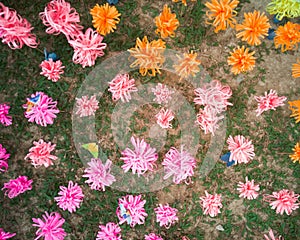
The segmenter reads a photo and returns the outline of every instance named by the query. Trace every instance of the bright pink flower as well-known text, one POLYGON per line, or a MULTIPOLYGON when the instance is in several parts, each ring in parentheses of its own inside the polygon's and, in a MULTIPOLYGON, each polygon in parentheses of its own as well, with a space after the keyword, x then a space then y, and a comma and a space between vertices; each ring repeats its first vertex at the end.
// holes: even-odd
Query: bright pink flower
POLYGON ((127 172, 131 169, 133 174, 137 173, 138 175, 139 176, 144 174, 147 170, 152 171, 155 166, 156 166, 155 162, 158 158, 158 155, 155 148, 151 148, 149 144, 144 141, 144 139, 141 140, 138 138, 135 139, 132 135, 131 140, 131 142, 134 148, 134 150, 129 149, 131 148, 127 148, 121 153, 122 155, 121 160, 125 161, 124 162, 124 166, 123 164, 122 167, 126 173, 127 172))
POLYGON ((131 98, 130 92, 137 92, 138 90, 135 86, 135 79, 130 79, 128 74, 119 74, 110 82, 109 83, 109 87, 108 92, 109 90, 112 94, 112 97, 113 101, 117 101, 117 100, 121 99, 122 102, 129 102, 129 101, 131 98))
POLYGON ((153 233, 148 234, 150 235, 145 235, 145 240, 162 240, 164 239, 159 236, 153 233))
POLYGON ((10 156, 10 154, 8 154, 6 150, 2 145, 1 143, 0 145, 0 172, 6 172, 8 169, 8 161, 7 161, 10 156))
POLYGON ((4 188, 3 186, 2 190, 6 189, 5 194, 6 195, 11 199, 16 197, 20 194, 25 192, 25 191, 33 189, 31 185, 33 181, 27 179, 27 176, 19 176, 19 177, 15 179, 11 179, 9 182, 5 183, 4 184, 4 188))
POLYGON ((99 225, 100 230, 98 232, 96 240, 122 240, 121 235, 121 228, 116 224, 112 222, 110 222, 105 225, 99 225))
POLYGON ((246 177, 246 183, 240 182, 238 183, 238 187, 237 189, 240 193, 239 197, 241 197, 249 199, 249 200, 256 199, 259 194, 256 192, 260 190, 259 185, 254 185, 254 180, 248 181, 248 177, 246 177))
POLYGON ((178 218, 176 214, 177 214, 178 210, 175 208, 170 207, 167 203, 166 205, 159 204, 159 207, 158 207, 154 209, 156 216, 156 222, 159 222, 161 228, 163 226, 167 228, 167 229, 171 227, 171 225, 178 221, 178 218))
POLYGON ((284 189, 277 192, 273 192, 273 194, 271 195, 264 195, 264 201, 269 202, 271 207, 271 209, 276 209, 276 214, 280 214, 283 215, 284 211, 287 215, 291 214, 293 210, 295 210, 299 207, 300 203, 297 203, 299 196, 300 195, 293 193, 295 192, 288 190, 284 189))
MULTIPOLYGON (((123 197, 118 199, 119 206, 121 204, 123 204, 124 208, 129 212, 131 219, 130 227, 134 227, 136 224, 140 225, 145 223, 145 219, 148 215, 145 211, 144 206, 146 202, 146 200, 141 200, 142 195, 135 196, 131 195, 127 195, 123 197)), ((121 213, 120 207, 118 207, 116 211, 116 213, 120 221, 120 223, 118 224, 122 224, 128 220, 122 216, 121 213)))
POLYGON ((0 229, 0 240, 5 240, 13 237, 17 234, 15 233, 4 232, 4 231, 1 227, 0 229))
POLYGON ((255 99, 258 103, 258 107, 256 111, 257 113, 256 117, 257 116, 258 116, 263 113, 263 112, 271 109, 275 111, 278 106, 283 106, 284 104, 284 100, 285 102, 287 98, 285 96, 279 97, 278 96, 276 91, 271 89, 269 93, 265 92, 265 96, 255 96, 255 99))
POLYGON ((244 136, 238 135, 234 137, 234 138, 230 135, 228 139, 227 138, 228 148, 231 153, 230 156, 229 161, 235 160, 238 163, 247 163, 251 160, 252 160, 255 155, 254 151, 254 147, 251 140, 246 139, 244 136))
POLYGON ((44 240, 63 240, 67 234, 66 233, 62 227, 62 226, 65 221, 58 212, 53 212, 49 214, 47 213, 49 212, 45 212, 45 215, 43 215, 43 220, 39 218, 32 218, 32 221, 36 224, 31 224, 39 228, 36 232, 36 236, 38 237, 33 240, 41 239, 39 238, 44 237, 44 240))
POLYGON ((200 109, 198 114, 197 115, 197 119, 196 123, 199 124, 201 129, 205 131, 204 132, 205 134, 212 133, 213 136, 215 132, 219 127, 218 122, 225 117, 221 115, 219 117, 217 113, 217 112, 213 110, 213 109, 206 106, 204 109, 200 109))
POLYGON ((48 3, 43 12, 42 11, 39 15, 43 23, 47 28, 45 33, 57 35, 61 33, 65 34, 67 38, 72 37, 78 35, 83 28, 80 24, 79 26, 80 19, 79 15, 74 8, 71 7, 70 3, 66 2, 63 0, 53 0, 48 3))
POLYGON ((158 114, 155 115, 157 121, 157 125, 158 124, 163 128, 172 128, 172 124, 170 122, 174 119, 174 115, 172 111, 168 109, 161 108, 161 109, 158 114))
POLYGON ((80 116, 81 117, 90 116, 94 116, 97 109, 99 108, 98 103, 99 103, 97 100, 95 94, 88 99, 88 96, 83 96, 80 98, 76 98, 76 105, 77 109, 76 114, 80 116))
POLYGON ((111 166, 112 162, 108 159, 107 160, 105 164, 105 166, 102 162, 101 159, 96 159, 92 158, 90 163, 88 163, 89 167, 84 170, 86 174, 82 176, 87 178, 89 179, 84 182, 88 183, 93 190, 98 190, 105 191, 105 186, 109 186, 113 184, 112 183, 116 181, 115 177, 110 173, 111 171, 111 166))
POLYGON ((175 147, 171 147, 171 149, 167 152, 163 161, 162 164, 164 168, 166 174, 164 177, 165 180, 173 175, 173 182, 177 184, 184 180, 187 185, 189 183, 190 177, 194 175, 194 171, 193 171, 196 166, 196 162, 195 158, 192 157, 191 154, 183 149, 182 145, 180 151, 178 151, 175 147))
POLYGON ((12 124, 12 117, 7 115, 9 114, 9 112, 10 106, 6 104, 0 104, 0 123, 4 125, 4 126, 8 126, 12 124))
POLYGON ((51 145, 51 142, 45 142, 43 141, 45 140, 41 139, 37 142, 35 141, 33 142, 34 146, 29 149, 29 153, 26 155, 25 160, 29 159, 34 167, 38 167, 44 165, 46 168, 53 164, 53 162, 51 161, 57 160, 57 157, 53 155, 51 155, 51 151, 55 150, 56 144, 51 145))
POLYGON ((73 62, 77 64, 81 64, 84 69, 87 66, 93 66, 95 63, 96 58, 104 55, 104 54, 103 50, 106 48, 107 44, 102 42, 103 38, 101 35, 100 35, 95 31, 94 31, 90 28, 88 28, 85 33, 80 32, 77 36, 69 40, 68 41, 70 45, 74 48, 73 61, 73 62))
POLYGON ((218 214, 221 213, 220 209, 221 209, 223 205, 222 206, 221 199, 221 195, 219 194, 212 195, 205 191, 205 195, 207 196, 201 197, 200 198, 200 205, 201 205, 205 215, 209 215, 208 214, 212 217, 214 217, 218 214))
POLYGON ((40 74, 48 78, 48 80, 52 80, 52 82, 57 82, 60 78, 60 74, 62 74, 64 73, 63 68, 65 68, 65 66, 62 66, 62 62, 59 60, 54 62, 53 59, 50 58, 49 60, 44 60, 40 65, 41 69, 42 67, 42 71, 40 74))
POLYGON ((274 234, 271 228, 269 232, 267 236, 267 234, 264 234, 265 240, 283 240, 285 239, 281 236, 280 236, 277 238, 275 238, 274 234))
POLYGON ((35 92, 37 93, 31 95, 31 98, 27 98, 27 103, 23 105, 23 108, 26 109, 25 116, 28 120, 30 122, 36 122, 36 124, 43 126, 47 126, 47 124, 53 124, 54 119, 56 118, 56 114, 60 112, 57 108, 57 101, 53 101, 53 99, 42 92, 35 92), (37 102, 34 102, 33 99, 38 99, 37 102))
POLYGON ((82 201, 83 201, 84 195, 80 186, 79 187, 77 183, 74 184, 71 180, 70 182, 69 180, 68 187, 62 186, 60 186, 60 190, 62 190, 58 193, 59 197, 55 197, 54 200, 58 202, 57 205, 64 210, 66 210, 67 209, 70 213, 75 212, 76 212, 76 208, 79 208, 82 201))
POLYGON ((168 89, 167 86, 160 83, 158 83, 156 87, 151 89, 155 96, 156 97, 152 100, 160 104, 164 103, 168 103, 169 100, 171 100, 171 95, 175 92, 173 91, 168 89))

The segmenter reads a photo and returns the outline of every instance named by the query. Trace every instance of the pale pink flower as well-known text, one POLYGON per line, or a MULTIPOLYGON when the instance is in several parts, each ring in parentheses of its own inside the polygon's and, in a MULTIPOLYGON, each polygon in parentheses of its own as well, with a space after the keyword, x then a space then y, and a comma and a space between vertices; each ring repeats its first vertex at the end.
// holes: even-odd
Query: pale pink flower
POLYGON ((145 240, 162 240, 164 239, 160 237, 160 236, 153 233, 148 234, 150 235, 145 235, 145 240))
POLYGON ((41 139, 37 142, 35 141, 33 142, 34 146, 29 149, 29 153, 26 155, 25 160, 30 160, 32 165, 36 168, 37 167, 44 165, 46 168, 53 164, 53 162, 51 161, 57 160, 57 157, 51 154, 52 151, 55 150, 56 144, 51 145, 51 142, 45 142, 43 141, 45 140, 41 139))
POLYGON ((88 163, 89 167, 84 170, 86 174, 82 176, 87 178, 89 179, 84 182, 88 184, 89 184, 91 189, 105 191, 105 186, 109 186, 113 184, 112 183, 116 181, 115 177, 110 173, 111 171, 111 166, 112 162, 108 159, 107 160, 105 164, 105 166, 102 162, 101 159, 96 159, 92 158, 90 163, 88 163))
POLYGON ((0 240, 5 240, 13 237, 17 234, 15 233, 4 232, 4 231, 1 227, 0 229, 0 240))
POLYGON ((4 125, 4 126, 8 126, 12 124, 12 117, 7 115, 9 114, 9 112, 10 106, 6 104, 0 104, 0 123, 4 125))
POLYGON ((27 179, 27 176, 19 176, 19 177, 15 179, 11 179, 9 182, 5 183, 4 182, 4 187, 1 189, 4 190, 6 189, 5 194, 6 195, 11 199, 16 197, 20 194, 25 192, 25 191, 33 189, 31 185, 33 181, 27 179))
POLYGON ((171 149, 167 152, 163 161, 162 164, 164 166, 164 170, 166 174, 163 179, 166 179, 172 176, 173 176, 173 182, 177 184, 184 180, 187 185, 190 181, 190 177, 194 175, 194 169, 196 166, 196 161, 194 157, 192 157, 190 153, 184 150, 184 146, 181 146, 181 148, 179 152, 175 147, 171 147, 171 149))
POLYGON ((168 103, 169 99, 170 101, 172 97, 170 96, 175 92, 173 91, 168 89, 167 86, 160 83, 158 83, 156 87, 151 89, 152 92, 154 93, 155 97, 153 100, 160 104, 164 103, 168 103))
POLYGON ((172 124, 170 122, 174 119, 174 115, 172 111, 168 109, 161 108, 161 109, 158 114, 155 115, 157 122, 160 126, 160 127, 165 128, 172 128, 172 124))
POLYGON ((220 210, 222 207, 221 198, 221 194, 218 194, 212 195, 205 191, 205 195, 204 197, 200 197, 200 205, 201 205, 205 215, 209 215, 208 214, 212 217, 218 216, 216 215, 222 212, 220 210))
POLYGON ((41 69, 42 67, 42 71, 40 74, 48 78, 48 80, 52 80, 52 82, 56 82, 60 79, 60 75, 64 73, 63 68, 65 68, 65 66, 62 66, 62 62, 60 60, 54 61, 53 60, 51 57, 49 60, 44 60, 40 65, 41 69))
POLYGON ((76 114, 80 116, 81 117, 90 116, 94 116, 97 109, 99 108, 98 103, 99 103, 97 100, 95 94, 88 99, 88 96, 83 96, 80 98, 76 98, 76 105, 77 109, 76 114))
POLYGON ((257 185, 254 184, 254 180, 248 181, 248 177, 246 177, 246 183, 240 182, 238 183, 238 187, 237 189, 240 193, 239 197, 241 197, 249 199, 249 200, 256 199, 259 194, 256 192, 260 190, 258 183, 257 185))
POLYGON ((285 239, 281 236, 280 236, 277 238, 275 238, 274 234, 271 228, 269 232, 267 236, 267 234, 264 234, 265 240, 283 240, 285 239))
POLYGON ((122 155, 121 160, 125 161, 124 162, 124 166, 123 164, 122 167, 126 173, 127 172, 131 169, 133 174, 138 174, 138 176, 142 175, 147 171, 153 171, 153 169, 156 165, 155 163, 158 158, 158 155, 155 148, 151 148, 149 144, 144 141, 144 139, 141 140, 138 138, 135 139, 132 135, 131 140, 131 142, 134 148, 134 150, 129 149, 131 148, 127 148, 121 153, 122 155))
POLYGON ((254 151, 254 147, 251 140, 246 139, 244 136, 240 135, 235 136, 234 138, 230 135, 228 139, 227 138, 228 148, 231 154, 230 155, 229 161, 235 160, 238 163, 247 163, 251 160, 252 160, 255 155, 254 151))
POLYGON ((0 145, 0 172, 6 172, 8 169, 8 161, 7 161, 10 156, 9 152, 8 154, 7 151, 2 145, 1 143, 0 145))
POLYGON ((258 107, 256 111, 257 113, 256 117, 257 116, 258 116, 264 112, 265 111, 272 109, 272 110, 276 110, 277 107, 285 105, 284 104, 284 100, 285 102, 287 98, 284 96, 279 97, 276 91, 271 89, 269 93, 265 92, 265 96, 255 96, 255 99, 258 103, 258 107))
POLYGON ((291 215, 292 211, 298 209, 300 204, 298 201, 299 195, 294 193, 295 192, 285 189, 284 189, 277 192, 273 192, 272 195, 267 195, 269 194, 264 195, 263 200, 270 203, 271 209, 276 209, 276 214, 280 214, 283 215, 284 211, 287 215, 291 215))
MULTIPOLYGON (((142 196, 141 195, 135 196, 131 195, 127 195, 123 197, 118 199, 118 203, 123 205, 125 209, 129 212, 131 219, 130 227, 134 227, 136 224, 140 225, 145 223, 145 219, 148 215, 145 211, 144 206, 146 202, 146 200, 141 200, 142 196)), ((122 216, 121 213, 120 207, 118 207, 116 211, 116 213, 120 221, 119 224, 122 224, 128 220, 122 216)))
POLYGON ((98 232, 96 240, 122 240, 121 235, 121 228, 116 224, 112 222, 110 222, 105 225, 99 225, 100 230, 98 232))
POLYGON ((167 229, 171 227, 171 225, 178 221, 178 218, 176 214, 177 214, 178 210, 175 208, 170 207, 167 203, 166 205, 159 204, 159 207, 158 207, 154 209, 156 216, 156 223, 157 221, 160 225, 161 228, 163 226, 167 228, 167 229))
POLYGON ((101 35, 100 35, 95 31, 94 31, 90 28, 88 28, 85 33, 81 32, 75 37, 71 39, 68 40, 69 44, 73 47, 74 51, 73 58, 72 57, 73 62, 77 64, 81 64, 84 69, 87 66, 93 66, 97 57, 100 57, 104 55, 104 51, 102 51, 106 48, 107 44, 102 42, 103 38, 101 35))
POLYGON ((34 222, 33 226, 35 226, 39 228, 36 232, 36 236, 38 236, 33 240, 41 239, 39 238, 44 237, 44 240, 63 240, 67 234, 66 233, 62 227, 62 226, 65 221, 58 212, 53 212, 49 214, 47 213, 49 212, 45 212, 45 215, 43 215, 43 219, 37 218, 32 218, 33 223, 34 222))
POLYGON ((114 79, 109 82, 109 87, 108 91, 112 93, 112 97, 113 101, 117 101, 117 100, 121 99, 122 102, 129 102, 129 101, 131 98, 130 92, 137 92, 138 90, 135 86, 135 79, 130 79, 128 74, 118 74, 114 79))
POLYGON ((225 117, 221 115, 219 117, 217 113, 217 112, 213 110, 213 109, 206 106, 205 105, 204 109, 200 109, 198 115, 197 113, 197 118, 196 123, 199 124, 201 129, 205 131, 203 132, 206 134, 211 133, 213 136, 215 132, 219 127, 218 122, 225 117))
POLYGON ((64 210, 68 210, 70 213, 75 212, 76 212, 76 208, 80 208, 80 205, 83 200, 84 196, 84 195, 80 186, 79 187, 77 183, 74 184, 71 180, 70 182, 69 180, 68 187, 62 186, 60 186, 60 190, 62 190, 57 194, 61 196, 59 196, 54 198, 54 199, 57 203, 58 206, 64 210))

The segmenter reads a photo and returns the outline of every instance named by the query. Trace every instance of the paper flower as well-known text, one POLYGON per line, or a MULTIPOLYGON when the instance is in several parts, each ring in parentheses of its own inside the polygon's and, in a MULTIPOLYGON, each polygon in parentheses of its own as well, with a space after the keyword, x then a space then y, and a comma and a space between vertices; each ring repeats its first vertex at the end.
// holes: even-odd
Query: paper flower
POLYGON ((299 17, 300 15, 300 2, 297 0, 272 0, 267 6, 267 11, 271 14, 275 14, 278 19, 281 20, 285 17, 292 18, 299 17))
POLYGON ((291 113, 290 117, 294 117, 296 121, 296 123, 300 122, 300 100, 297 100, 293 101, 289 101, 288 104, 290 105, 289 108, 292 112, 292 115, 291 113))
POLYGON ((145 240, 162 240, 164 239, 159 236, 153 233, 148 234, 150 235, 145 235, 145 240))
POLYGON ((0 240, 5 240, 13 237, 17 234, 15 233, 4 232, 4 231, 1 227, 0 229, 0 240))
POLYGON ((199 65, 201 64, 201 60, 197 60, 197 53, 193 53, 193 51, 190 52, 192 53, 185 53, 183 54, 183 58, 179 56, 177 56, 179 59, 177 64, 173 65, 174 68, 176 73, 180 76, 180 79, 189 78, 187 77, 192 76, 194 77, 200 70, 199 65))
POLYGON ((271 228, 269 232, 267 236, 267 234, 264 234, 265 240, 284 240, 284 238, 280 236, 277 238, 276 239, 272 230, 271 228))
POLYGON ((205 192, 205 196, 201 197, 200 198, 200 204, 204 212, 202 213, 205 215, 209 215, 212 217, 218 216, 216 215, 222 212, 220 210, 222 207, 221 198, 221 194, 210 195, 206 190, 205 192))
POLYGON ((300 24, 289 22, 288 22, 283 26, 279 26, 276 31, 276 35, 274 39, 275 48, 279 48, 281 45, 281 52, 284 52, 288 50, 295 50, 298 48, 298 44, 300 41, 300 24))
POLYGON ((255 59, 257 59, 253 56, 255 53, 255 51, 251 52, 249 52, 249 49, 244 46, 242 46, 242 48, 239 47, 234 50, 234 51, 230 53, 230 55, 227 60, 228 64, 228 65, 232 65, 231 72, 235 74, 236 75, 240 73, 242 73, 253 70, 253 69, 255 66, 255 59))
POLYGON ((76 98, 76 109, 77 107, 76 115, 79 115, 80 117, 93 116, 94 116, 97 109, 99 108, 98 103, 99 103, 95 95, 94 95, 89 98, 88 96, 83 96, 80 98, 76 98))
POLYGON ((166 47, 165 42, 160 39, 158 40, 153 40, 150 44, 146 36, 145 35, 142 41, 138 37, 136 40, 136 46, 133 48, 129 49, 130 55, 137 59, 129 66, 132 68, 139 66, 139 72, 140 72, 142 76, 144 76, 148 73, 151 76, 155 76, 157 72, 158 73, 161 74, 160 70, 165 60, 163 53, 166 47))
POLYGON ((258 116, 264 112, 265 111, 272 109, 272 110, 276 110, 277 107, 285 105, 284 104, 284 100, 285 102, 287 98, 284 96, 280 97, 278 96, 276 91, 271 89, 269 93, 265 92, 265 96, 255 96, 255 99, 258 103, 258 107, 256 111, 257 113, 256 117, 257 116, 258 116))
POLYGON ((169 90, 167 86, 160 83, 158 83, 155 88, 151 88, 151 90, 154 94, 155 96, 156 97, 152 100, 155 101, 159 104, 166 103, 168 103, 169 99, 170 101, 172 97, 170 96, 175 92, 171 90, 169 90))
POLYGON ((197 113, 197 118, 196 123, 200 125, 200 127, 204 132, 206 134, 210 133, 214 136, 215 132, 219 127, 218 122, 225 117, 221 115, 218 116, 217 112, 213 109, 207 106, 203 108, 205 109, 200 109, 198 115, 197 113))
POLYGON ((15 179, 11 179, 9 182, 5 183, 4 182, 4 187, 1 189, 4 190, 6 189, 5 194, 6 195, 11 199, 16 197, 22 193, 24 193, 24 192, 32 189, 32 187, 31 185, 33 181, 27 179, 27 176, 19 176, 19 177, 15 179))
POLYGON ((33 142, 34 146, 29 149, 29 153, 25 156, 25 160, 30 160, 32 165, 36 168, 37 167, 44 165, 46 168, 53 164, 52 160, 53 161, 54 161, 58 159, 56 156, 52 155, 51 154, 52 151, 55 150, 56 144, 53 144, 52 146, 51 142, 45 142, 43 141, 45 140, 41 139, 37 142, 35 141, 33 142))
POLYGON ((68 187, 62 186, 60 186, 60 192, 57 194, 61 196, 59 196, 54 198, 54 199, 57 203, 57 205, 65 211, 66 210, 68 210, 70 213, 75 212, 76 212, 76 208, 79 208, 82 201, 83 201, 84 195, 80 186, 79 187, 77 183, 74 184, 71 180, 70 182, 69 180, 68 187))
POLYGON ((300 60, 298 60, 296 64, 295 62, 292 67, 292 74, 293 78, 300 78, 300 60))
POLYGON ((175 32, 174 31, 178 28, 179 24, 179 22, 177 18, 175 13, 171 13, 171 9, 169 8, 167 4, 165 4, 163 10, 161 14, 154 19, 157 29, 155 32, 157 33, 155 34, 160 34, 161 38, 173 37, 175 36, 175 32))
POLYGON ((163 128, 172 128, 172 124, 170 122, 174 119, 174 115, 172 111, 168 109, 161 108, 161 109, 158 114, 155 115, 156 121, 158 125, 163 128))
POLYGON ((12 124, 12 117, 7 115, 9 114, 9 112, 10 106, 4 103, 5 104, 0 104, 0 123, 5 126, 8 126, 12 124))
POLYGON ((45 215, 43 215, 43 219, 39 218, 32 218, 32 221, 35 223, 31 225, 39 228, 36 232, 37 239, 44 237, 44 240, 63 240, 67 235, 62 226, 65 221, 58 212, 53 212, 49 214, 48 212, 45 212, 45 215))
POLYGON ((300 142, 298 142, 293 149, 294 153, 291 155, 289 155, 289 156, 294 163, 298 161, 300 164, 300 142))
POLYGON ((8 161, 7 161, 10 156, 10 154, 8 154, 6 149, 1 145, 3 144, 0 144, 0 172, 6 172, 8 169, 8 161))
POLYGON ((176 214, 177 214, 178 210, 175 208, 170 207, 167 203, 166 205, 159 204, 159 207, 158 207, 154 209, 156 216, 156 223, 157 221, 160 225, 160 227, 166 227, 167 229, 171 227, 171 225, 178 221, 178 218, 176 214))
POLYGON ((52 82, 56 82, 60 79, 60 75, 64 73, 63 68, 65 68, 65 66, 62 66, 62 62, 60 60, 56 61, 52 61, 54 60, 51 58, 48 60, 44 60, 40 65, 41 69, 42 67, 42 71, 40 74, 48 78, 48 80, 52 80, 52 82))
POLYGON ((90 14, 91 14, 93 19, 92 22, 94 27, 98 33, 104 36, 112 32, 116 29, 116 24, 120 23, 120 18, 118 18, 122 15, 120 14, 115 6, 111 6, 107 3, 105 4, 100 6, 97 4, 90 10, 90 14))
POLYGON ((256 192, 260 189, 258 184, 256 185, 254 184, 254 180, 248 181, 248 177, 246 177, 246 181, 245 183, 241 182, 238 183, 238 187, 237 189, 240 193, 239 197, 241 197, 249 199, 249 200, 256 199, 259 194, 256 192))
MULTIPOLYGON (((187 0, 181 0, 182 1, 182 5, 183 3, 186 7, 187 5, 187 0)), ((172 2, 176 2, 181 1, 179 0, 172 0, 172 2)), ((198 0, 191 0, 192 2, 196 2, 198 0)))
POLYGON ((244 136, 240 135, 233 137, 230 135, 227 140, 228 148, 231 154, 230 155, 229 161, 235 160, 237 163, 247 163, 252 160, 255 155, 254 151, 254 147, 251 140, 245 138, 244 136))
POLYGON ((121 235, 121 228, 116 224, 112 222, 110 222, 105 225, 99 225, 100 230, 98 232, 96 240, 122 240, 121 235))

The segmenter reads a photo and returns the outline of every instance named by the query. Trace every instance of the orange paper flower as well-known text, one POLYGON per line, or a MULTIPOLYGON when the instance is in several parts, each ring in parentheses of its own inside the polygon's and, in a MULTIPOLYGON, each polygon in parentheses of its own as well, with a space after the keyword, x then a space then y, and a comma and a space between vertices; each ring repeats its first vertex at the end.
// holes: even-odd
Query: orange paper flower
POLYGON ((90 10, 90 14, 91 14, 93 18, 92 22, 94 27, 98 33, 104 36, 111 32, 115 32, 116 26, 120 21, 119 15, 120 17, 121 15, 118 11, 115 6, 111 6, 107 3, 105 4, 100 6, 97 4, 90 10))
POLYGON ((179 60, 177 65, 173 65, 174 68, 176 72, 180 77, 180 79, 187 78, 191 75, 193 76, 200 71, 199 64, 200 66, 201 62, 200 60, 197 60, 197 53, 193 53, 193 51, 190 52, 192 53, 185 53, 183 54, 183 58, 179 56, 178 55, 179 60))
MULTIPOLYGON (((183 3, 186 7, 187 5, 187 0, 182 0, 182 5, 183 3)), ((172 2, 177 2, 181 0, 179 0, 172 0, 172 2)), ((194 2, 198 0, 190 0, 194 2)))
POLYGON ((176 14, 172 14, 171 11, 171 9, 166 5, 164 5, 163 11, 160 15, 155 18, 155 23, 157 27, 156 33, 161 35, 162 38, 165 38, 169 36, 172 37, 176 36, 175 35, 174 31, 176 30, 179 25, 179 21, 176 18, 176 14))
POLYGON ((288 22, 283 26, 279 26, 275 33, 276 33, 276 35, 274 39, 275 47, 278 48, 281 46, 281 51, 284 52, 288 50, 294 50, 298 48, 298 44, 300 41, 300 24, 293 23, 289 22, 288 22))
POLYGON ((237 38, 242 38, 242 41, 247 41, 247 43, 253 46, 253 45, 257 45, 261 44, 261 42, 260 38, 263 38, 268 35, 268 30, 270 26, 268 18, 263 14, 265 13, 259 13, 261 12, 255 10, 254 12, 246 13, 244 14, 244 18, 245 18, 242 24, 237 24, 236 29, 238 31, 242 31, 236 34, 237 38))
POLYGON ((255 57, 253 56, 255 53, 254 51, 250 53, 248 48, 245 49, 245 46, 242 46, 242 48, 239 47, 229 54, 232 54, 229 56, 227 61, 229 65, 232 65, 231 72, 233 72, 235 74, 239 74, 239 73, 248 71, 253 70, 253 69, 255 65, 255 57))
POLYGON ((300 164, 300 142, 298 142, 293 149, 294 153, 295 154, 289 155, 289 156, 294 163, 298 161, 299 161, 300 164))
POLYGON ((292 76, 295 78, 300 78, 300 62, 298 59, 297 63, 293 64, 292 69, 292 76))
POLYGON ((300 100, 296 100, 294 101, 290 101, 288 102, 290 106, 289 108, 292 112, 292 115, 291 113, 290 117, 294 117, 296 119, 296 123, 300 122, 300 100))
POLYGON ((212 2, 207 2, 206 1, 205 6, 210 9, 206 13, 208 20, 213 20, 212 24, 211 22, 206 22, 207 24, 211 24, 215 27, 215 31, 216 33, 220 30, 225 30, 229 25, 232 29, 237 21, 233 18, 236 16, 237 12, 234 10, 237 6, 239 2, 240 1, 234 0, 212 0, 212 2))

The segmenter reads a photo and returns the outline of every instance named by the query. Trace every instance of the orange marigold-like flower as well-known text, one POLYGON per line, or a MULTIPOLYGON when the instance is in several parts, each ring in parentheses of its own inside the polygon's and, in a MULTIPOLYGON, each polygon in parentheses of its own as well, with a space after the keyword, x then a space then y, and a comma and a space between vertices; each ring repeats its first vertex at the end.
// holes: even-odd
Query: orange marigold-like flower
POLYGON ((166 47, 165 42, 160 39, 158 40, 153 40, 153 41, 149 43, 147 36, 143 36, 145 37, 141 40, 137 38, 135 47, 128 50, 130 52, 131 56, 136 58, 136 60, 130 65, 131 69, 139 65, 139 71, 144 77, 147 73, 151 76, 155 76, 157 72, 158 73, 161 74, 160 70, 162 67, 162 65, 165 61, 165 59, 163 55, 162 55, 166 47))
POLYGON ((260 37, 265 38, 263 37, 268 35, 268 29, 270 28, 270 24, 268 19, 265 15, 265 14, 255 10, 254 12, 246 13, 244 14, 244 18, 245 18, 242 24, 237 24, 236 29, 238 31, 242 31, 236 34, 237 38, 242 38, 242 41, 247 41, 247 43, 253 46, 254 45, 260 45, 261 43, 260 37))
POLYGON ((253 70, 253 69, 255 65, 255 59, 257 59, 253 56, 255 53, 255 51, 251 52, 250 53, 248 48, 245 49, 245 46, 242 46, 242 48, 239 47, 229 54, 231 54, 232 55, 228 57, 227 61, 229 65, 232 65, 231 72, 233 72, 235 74, 239 74, 239 73, 248 71, 253 70))
POLYGON ((276 35, 274 39, 275 48, 279 48, 281 45, 281 51, 284 52, 288 50, 293 50, 298 48, 298 44, 300 41, 300 24, 289 22, 288 22, 283 26, 279 26, 275 33, 276 33, 276 35))
POLYGON ((294 153, 295 154, 289 155, 289 156, 294 163, 298 161, 299 161, 300 164, 300 142, 298 142, 293 149, 294 153))
POLYGON ((296 123, 300 122, 300 100, 296 100, 294 101, 290 101, 288 102, 290 106, 289 108, 292 112, 292 115, 291 113, 290 117, 294 117, 296 119, 296 123))
POLYGON ((176 18, 176 14, 172 14, 171 11, 171 9, 166 5, 164 5, 163 11, 160 15, 155 18, 155 23, 157 27, 156 33, 161 35, 162 38, 165 38, 169 36, 172 37, 176 36, 175 35, 174 31, 176 30, 179 25, 179 21, 176 18))
MULTIPOLYGON (((186 7, 187 5, 187 0, 182 0, 182 5, 183 3, 186 7)), ((181 0, 179 0, 172 0, 172 2, 177 2, 181 0)), ((190 0, 194 2, 198 0, 190 0)))
POLYGON ((292 69, 292 76, 295 78, 300 78, 300 61, 298 60, 297 59, 297 63, 293 64, 292 69))
POLYGON ((207 24, 211 24, 215 27, 215 31, 216 33, 220 30, 225 30, 229 25, 232 29, 237 21, 233 18, 236 16, 237 12, 234 10, 237 6, 239 2, 240 1, 234 0, 212 0, 212 2, 206 2, 205 5, 210 10, 206 12, 206 14, 209 20, 214 20, 212 21, 214 22, 210 23, 206 21, 207 24))
POLYGON ((93 19, 92 21, 93 25, 97 32, 104 36, 109 33, 114 31, 116 28, 116 26, 120 21, 119 15, 120 17, 121 15, 118 11, 115 6, 110 6, 107 2, 106 4, 99 6, 97 3, 90 11, 91 16, 92 14, 93 19))
POLYGON ((183 58, 179 56, 177 56, 179 59, 178 64, 172 66, 174 67, 176 72, 180 77, 180 79, 187 78, 191 75, 193 76, 200 71, 199 64, 200 66, 201 62, 200 60, 197 60, 197 53, 193 53, 193 51, 190 52, 192 53, 185 53, 183 54, 183 58))

